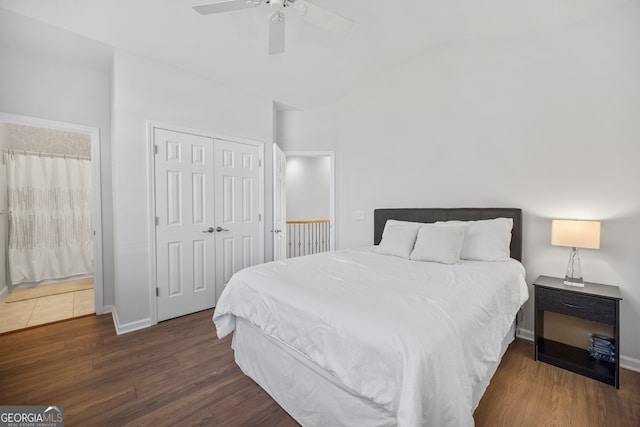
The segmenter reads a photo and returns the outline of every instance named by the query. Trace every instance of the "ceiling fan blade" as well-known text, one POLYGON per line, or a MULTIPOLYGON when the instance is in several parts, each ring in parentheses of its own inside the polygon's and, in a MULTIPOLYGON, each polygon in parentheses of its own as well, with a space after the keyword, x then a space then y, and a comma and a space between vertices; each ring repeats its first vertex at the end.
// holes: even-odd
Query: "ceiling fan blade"
POLYGON ((350 30, 354 23, 351 19, 345 17, 334 12, 329 11, 305 0, 296 0, 294 4, 294 8, 303 19, 316 26, 325 30, 341 35, 346 35, 350 30))
POLYGON ((272 55, 280 54, 284 52, 285 44, 285 17, 284 13, 280 12, 276 12, 270 16, 269 33, 269 54, 272 55))
POLYGON ((211 2, 201 3, 201 1, 196 2, 192 7, 196 12, 205 15, 219 13, 238 10, 248 8, 255 7, 261 4, 261 0, 219 0, 211 2))

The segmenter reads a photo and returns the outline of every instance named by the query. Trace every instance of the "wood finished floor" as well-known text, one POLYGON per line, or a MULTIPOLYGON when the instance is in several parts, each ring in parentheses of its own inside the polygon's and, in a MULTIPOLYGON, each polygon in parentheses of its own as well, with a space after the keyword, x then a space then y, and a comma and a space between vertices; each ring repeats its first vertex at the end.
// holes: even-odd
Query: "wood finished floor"
MULTIPOLYGON (((241 373, 234 362, 229 338, 217 340, 211 318, 213 311, 209 310, 161 323, 143 330, 116 337, 111 316, 90 316, 0 336, 0 405, 64 405, 66 425, 71 426, 298 426, 259 386, 241 373)), ((640 426, 640 373, 623 370, 620 390, 532 360, 532 344, 518 340, 512 344, 475 413, 476 426, 625 426, 640 426)))

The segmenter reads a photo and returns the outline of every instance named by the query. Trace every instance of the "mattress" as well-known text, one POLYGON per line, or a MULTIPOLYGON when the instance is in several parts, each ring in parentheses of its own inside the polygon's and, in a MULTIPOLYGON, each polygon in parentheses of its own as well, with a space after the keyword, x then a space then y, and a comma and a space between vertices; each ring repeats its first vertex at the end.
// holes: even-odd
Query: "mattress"
MULTIPOLYGON (((518 261, 493 262, 463 261, 452 266, 434 263, 420 262, 376 254, 369 248, 331 252, 255 266, 237 273, 228 284, 216 307, 214 319, 220 338, 234 331, 238 319, 244 319, 272 340, 330 376, 335 383, 370 406, 389 414, 387 425, 414 426, 426 425, 453 426, 473 425, 473 412, 491 374, 502 356, 503 342, 520 307, 528 297, 522 265, 518 261)), ((309 399, 299 399, 298 406, 311 404, 309 399)), ((293 416, 296 412, 284 406, 293 416)))

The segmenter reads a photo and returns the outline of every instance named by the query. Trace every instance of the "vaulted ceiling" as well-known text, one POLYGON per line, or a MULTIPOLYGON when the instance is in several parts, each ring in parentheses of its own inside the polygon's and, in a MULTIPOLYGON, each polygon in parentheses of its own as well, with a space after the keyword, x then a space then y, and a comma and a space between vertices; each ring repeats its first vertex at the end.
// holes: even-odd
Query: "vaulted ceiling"
POLYGON ((0 0, 0 7, 78 34, 111 46, 158 60, 209 78, 269 97, 282 104, 301 109, 311 108, 332 102, 343 95, 360 80, 410 58, 427 53, 429 49, 471 39, 495 39, 568 25, 632 0, 446 0, 307 0, 312 3, 350 18, 356 23, 346 36, 338 36, 315 27, 301 19, 292 11, 287 10, 286 35, 286 51, 282 55, 268 56, 268 20, 271 13, 267 5, 221 14, 203 16, 193 11, 191 0, 0 0))

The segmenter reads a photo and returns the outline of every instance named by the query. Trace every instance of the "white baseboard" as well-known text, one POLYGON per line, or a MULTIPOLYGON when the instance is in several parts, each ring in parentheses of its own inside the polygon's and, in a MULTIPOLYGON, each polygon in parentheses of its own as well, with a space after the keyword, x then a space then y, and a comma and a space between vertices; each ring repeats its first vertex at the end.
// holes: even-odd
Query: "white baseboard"
POLYGON ((637 372, 640 372, 640 360, 630 357, 622 355, 620 357, 620 367, 637 372))
MULTIPOLYGON (((637 372, 640 372, 640 360, 628 356, 620 355, 620 367, 637 372)), ((525 340, 533 342, 534 340, 534 335, 533 331, 526 329, 518 328, 517 337, 525 340)))
POLYGON ((516 336, 519 338, 532 342, 534 341, 534 334, 532 330, 530 330, 522 328, 518 328, 516 336))
POLYGON ((112 313, 114 309, 113 305, 105 305, 103 308, 101 313, 99 314, 105 314, 112 313))
POLYGON ((122 324, 121 323, 118 317, 116 308, 112 306, 111 311, 112 316, 117 335, 119 335, 127 333, 146 328, 152 325, 150 318, 146 318, 138 321, 122 324))

